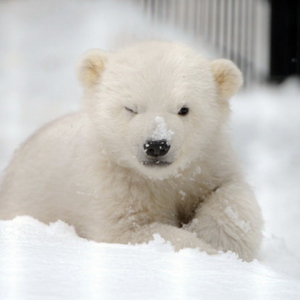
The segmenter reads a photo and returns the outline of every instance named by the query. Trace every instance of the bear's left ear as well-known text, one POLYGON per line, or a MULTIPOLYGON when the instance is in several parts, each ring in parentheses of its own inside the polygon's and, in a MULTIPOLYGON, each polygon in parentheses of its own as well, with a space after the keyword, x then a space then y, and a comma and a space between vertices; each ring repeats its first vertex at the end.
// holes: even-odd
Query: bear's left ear
POLYGON ((83 54, 82 58, 80 60, 77 68, 77 72, 78 78, 83 87, 88 88, 92 88, 97 82, 100 77, 102 72, 103 72, 105 64, 106 59, 107 61, 107 56, 105 52, 101 50, 97 49, 92 49, 83 54))
POLYGON ((220 99, 227 100, 233 96, 243 84, 243 78, 241 72, 232 61, 225 59, 218 59, 211 62, 211 69, 215 80, 218 86, 218 91, 220 99))

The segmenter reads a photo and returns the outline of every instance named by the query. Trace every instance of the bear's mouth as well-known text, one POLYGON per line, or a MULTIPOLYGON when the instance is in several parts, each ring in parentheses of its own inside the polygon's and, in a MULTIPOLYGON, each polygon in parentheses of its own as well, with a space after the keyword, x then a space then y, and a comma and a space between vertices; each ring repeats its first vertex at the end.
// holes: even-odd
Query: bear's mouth
POLYGON ((165 167, 171 164, 172 162, 165 161, 159 160, 149 160, 145 161, 142 161, 142 164, 146 166, 153 167, 165 167))

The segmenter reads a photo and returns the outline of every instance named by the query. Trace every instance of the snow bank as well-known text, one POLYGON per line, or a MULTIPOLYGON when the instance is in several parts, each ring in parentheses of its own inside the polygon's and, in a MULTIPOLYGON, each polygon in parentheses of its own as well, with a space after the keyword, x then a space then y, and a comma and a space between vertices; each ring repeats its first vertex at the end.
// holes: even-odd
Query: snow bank
POLYGON ((257 87, 239 94, 232 100, 233 119, 232 126, 235 145, 242 160, 247 176, 255 191, 261 205, 266 223, 266 230, 284 239, 289 249, 300 259, 300 187, 299 183, 300 173, 300 141, 299 137, 300 127, 300 80, 290 79, 281 86, 267 86, 257 87))
POLYGON ((214 256, 210 256, 193 249, 186 249, 176 253, 158 236, 148 245, 131 245, 101 244, 82 239, 75 235, 73 228, 62 222, 57 222, 48 226, 41 223, 29 217, 19 217, 11 221, 0 221, 0 299, 73 299, 134 299, 221 299, 225 300, 256 299, 271 300, 293 299, 298 300, 300 295, 300 288, 299 281, 275 272, 270 268, 256 261, 249 263, 241 262, 234 254, 230 253, 214 256))

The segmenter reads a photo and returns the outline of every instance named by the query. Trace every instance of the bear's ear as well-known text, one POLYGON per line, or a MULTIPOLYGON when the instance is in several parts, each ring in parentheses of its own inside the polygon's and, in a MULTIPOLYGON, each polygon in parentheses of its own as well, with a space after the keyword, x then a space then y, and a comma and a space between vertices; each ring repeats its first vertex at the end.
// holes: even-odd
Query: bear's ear
POLYGON ((232 61, 225 59, 218 59, 211 62, 211 67, 214 78, 218 86, 218 91, 220 99, 227 100, 234 95, 243 84, 243 78, 241 72, 232 61))
POLYGON ((92 88, 100 77, 102 70, 103 72, 105 62, 107 58, 107 57, 106 53, 98 49, 92 49, 83 54, 82 58, 80 60, 77 68, 77 72, 78 78, 83 87, 88 88, 92 88))

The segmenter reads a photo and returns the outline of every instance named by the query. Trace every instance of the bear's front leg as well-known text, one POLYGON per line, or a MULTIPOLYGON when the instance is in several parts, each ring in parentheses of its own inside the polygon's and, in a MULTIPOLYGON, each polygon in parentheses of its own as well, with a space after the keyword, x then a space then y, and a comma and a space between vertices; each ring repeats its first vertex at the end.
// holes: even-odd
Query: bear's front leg
POLYGON ((194 218, 190 224, 186 226, 186 230, 196 233, 199 238, 213 246, 216 249, 224 251, 232 251, 237 253, 239 257, 246 261, 253 260, 260 246, 262 238, 262 230, 263 224, 261 211, 251 189, 246 183, 238 181, 232 181, 221 186, 211 193, 200 205, 197 209, 194 218))
POLYGON ((133 229, 122 228, 126 231, 116 239, 112 242, 122 243, 139 244, 143 243, 147 243, 154 239, 153 234, 159 234, 162 238, 171 243, 175 251, 178 251, 184 248, 197 248, 201 251, 205 251, 209 254, 217 254, 216 250, 205 242, 201 240, 193 233, 180 228, 175 227, 171 225, 158 223, 154 223, 146 225, 138 226, 133 229))

